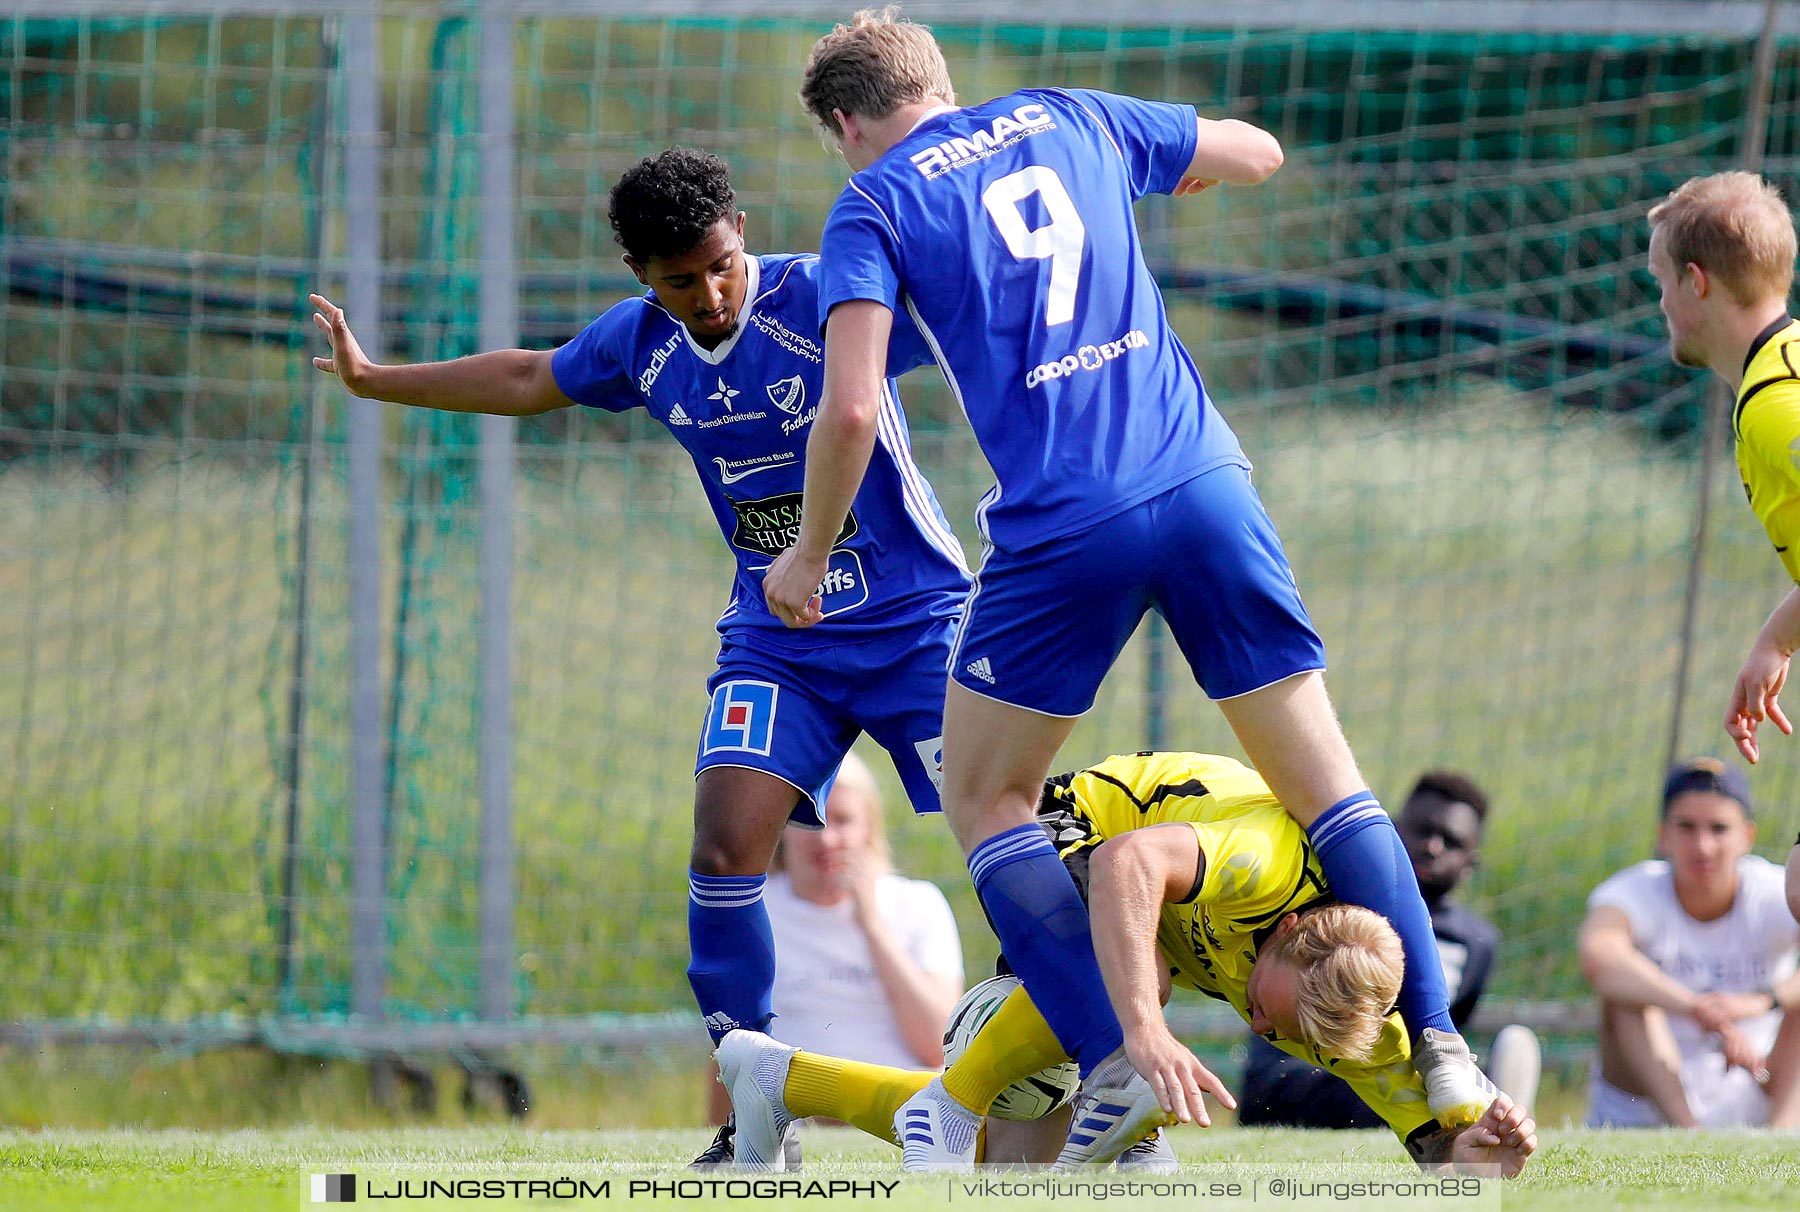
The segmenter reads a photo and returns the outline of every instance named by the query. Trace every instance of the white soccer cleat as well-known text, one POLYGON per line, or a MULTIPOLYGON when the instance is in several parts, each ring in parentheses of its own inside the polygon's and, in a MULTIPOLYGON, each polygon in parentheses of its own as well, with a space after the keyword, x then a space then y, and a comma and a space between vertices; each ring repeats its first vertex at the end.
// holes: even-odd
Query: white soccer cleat
POLYGON ((1179 1169, 1179 1163, 1163 1128, 1159 1127, 1154 1133, 1132 1145, 1119 1155, 1115 1163, 1118 1169, 1142 1173, 1161 1174, 1176 1173, 1179 1169))
POLYGON ((902 1169, 906 1172, 967 1171, 973 1167, 981 1118, 947 1093, 940 1078, 934 1077, 930 1083, 900 1106, 894 1117, 894 1132, 902 1148, 902 1169))
POLYGON ((1453 1132, 1459 1132, 1478 1121, 1499 1092, 1476 1065, 1474 1058, 1461 1035, 1428 1028, 1421 1032, 1419 1043, 1413 1054, 1414 1064, 1426 1088, 1429 1108, 1440 1124, 1453 1132))
POLYGON ((715 1051, 721 1082, 727 1089, 733 1105, 736 1129, 733 1147, 735 1164, 740 1168, 779 1171, 789 1169, 787 1142, 797 1121, 785 1104, 784 1091, 789 1065, 799 1049, 780 1043, 764 1033, 740 1029, 727 1033, 715 1051))
POLYGON ((1053 1166, 1060 1171, 1110 1162, 1144 1139, 1153 1129, 1175 1122, 1175 1117, 1164 1109, 1145 1079, 1136 1072, 1121 1047, 1094 1069, 1084 1081, 1075 1101, 1068 1140, 1053 1166))

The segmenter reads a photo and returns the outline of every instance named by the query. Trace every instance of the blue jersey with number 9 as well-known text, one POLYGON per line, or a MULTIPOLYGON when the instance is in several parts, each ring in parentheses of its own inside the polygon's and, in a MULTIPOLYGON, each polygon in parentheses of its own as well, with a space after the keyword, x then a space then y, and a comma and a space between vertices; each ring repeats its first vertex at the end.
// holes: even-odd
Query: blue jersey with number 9
POLYGON ((913 316, 958 398, 998 481, 977 509, 983 537, 1000 550, 1016 550, 1082 530, 1219 465, 1246 462, 1235 436, 1211 404, 1197 369, 1171 329, 1161 297, 1142 255, 1131 204, 1147 193, 1173 191, 1192 159, 1198 134, 1195 109, 1086 90, 1031 89, 976 106, 933 113, 871 167, 853 176, 834 206, 821 238, 821 321, 840 302, 871 299, 913 316))

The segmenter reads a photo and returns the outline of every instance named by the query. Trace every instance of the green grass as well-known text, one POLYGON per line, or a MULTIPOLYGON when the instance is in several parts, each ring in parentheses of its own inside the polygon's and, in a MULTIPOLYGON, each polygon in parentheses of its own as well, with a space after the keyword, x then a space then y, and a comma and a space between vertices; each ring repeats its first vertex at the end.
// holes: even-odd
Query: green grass
MULTIPOLYGON (((164 1132, 58 1132, 0 1134, 0 1209, 80 1212, 292 1209, 305 1206, 306 1175, 326 1169, 375 1177, 423 1176, 611 1180, 612 1198, 559 1206, 654 1202, 628 1196, 632 1177, 671 1179, 706 1139, 701 1131, 535 1132, 490 1128, 465 1130, 164 1132)), ((1791 1208, 1800 1197, 1800 1170, 1794 1138, 1755 1133, 1611 1133, 1568 1129, 1544 1132, 1540 1154, 1524 1177, 1503 1187, 1507 1212, 1623 1207, 1650 1209, 1791 1208)), ((1188 1181, 1209 1182, 1237 1176, 1329 1178, 1331 1165, 1351 1165, 1380 1177, 1403 1180, 1412 1173, 1389 1136, 1379 1133, 1320 1133, 1184 1128, 1173 1137, 1188 1181)), ((813 1129, 806 1134, 806 1179, 902 1182, 883 1206, 909 1210, 951 1205, 976 1209, 1053 1206, 1050 1198, 971 1197, 944 1178, 900 1179, 894 1150, 848 1129, 813 1129)), ((477 1207, 487 1201, 394 1201, 386 1206, 477 1207)), ((1353 1206, 1395 1208, 1439 1206, 1429 1201, 1390 1200, 1353 1206)), ((1141 1199, 1132 1206, 1194 1207, 1194 1200, 1141 1199)), ((817 1198, 758 1201, 771 1206, 818 1205, 817 1198)), ((1250 1201, 1208 1200, 1205 1206, 1252 1207, 1250 1201)), ((1294 1208, 1342 1206, 1301 1200, 1279 1204, 1294 1208)), ((1465 1200, 1441 1205, 1499 1207, 1465 1200)))

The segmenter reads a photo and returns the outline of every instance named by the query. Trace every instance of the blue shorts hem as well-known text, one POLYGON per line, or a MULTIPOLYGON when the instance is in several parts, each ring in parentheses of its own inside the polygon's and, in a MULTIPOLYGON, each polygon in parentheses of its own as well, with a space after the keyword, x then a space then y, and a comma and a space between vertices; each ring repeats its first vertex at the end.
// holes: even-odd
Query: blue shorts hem
POLYGON ((958 687, 965 690, 979 698, 1033 714, 1055 719, 1068 720, 1080 719, 1093 709, 1093 703, 1091 699, 1086 707, 1072 713, 1057 712, 1014 702, 969 686, 952 672, 950 678, 958 687))
POLYGON ((703 757, 697 761, 694 777, 697 782, 701 774, 710 769, 731 768, 748 770, 763 774, 787 784, 798 792, 800 798, 789 818, 789 822, 798 827, 814 831, 822 830, 824 826, 823 815, 812 791, 803 788, 792 779, 772 770, 742 762, 722 761, 709 762, 703 757))
POLYGON ((1209 695, 1209 700, 1216 703, 1235 700, 1279 684, 1285 681, 1311 673, 1324 673, 1327 667, 1321 663, 1297 669, 1270 679, 1250 688, 1226 694, 1209 695))

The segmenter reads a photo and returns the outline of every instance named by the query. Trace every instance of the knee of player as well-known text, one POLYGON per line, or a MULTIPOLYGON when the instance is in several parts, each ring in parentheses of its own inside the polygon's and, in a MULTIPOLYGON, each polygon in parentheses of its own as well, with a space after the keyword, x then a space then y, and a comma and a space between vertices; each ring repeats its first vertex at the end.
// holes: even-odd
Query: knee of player
POLYGON ((690 853, 690 868, 698 875, 718 876, 767 874, 772 854, 771 847, 725 828, 709 830, 697 822, 690 853))

